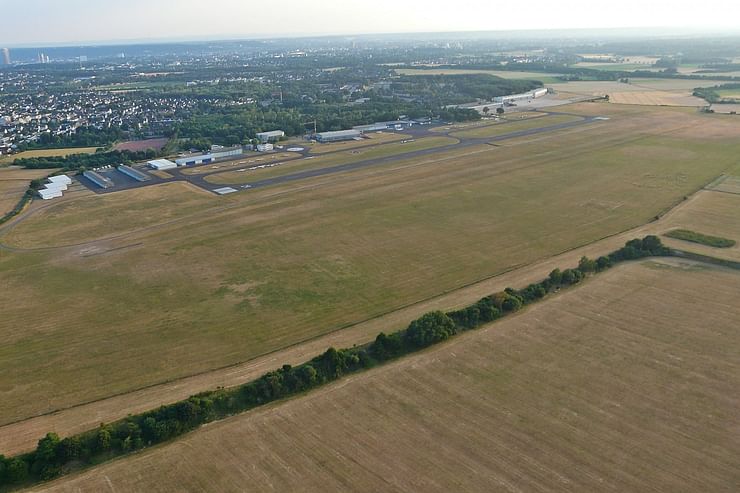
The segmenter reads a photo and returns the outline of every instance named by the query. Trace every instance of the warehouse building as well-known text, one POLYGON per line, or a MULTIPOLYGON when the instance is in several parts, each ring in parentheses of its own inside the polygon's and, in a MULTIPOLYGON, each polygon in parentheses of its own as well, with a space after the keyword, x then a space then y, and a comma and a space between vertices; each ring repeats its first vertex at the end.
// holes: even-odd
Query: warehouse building
POLYGON ((63 196, 63 192, 67 190, 69 185, 72 183, 72 179, 65 175, 59 175, 57 176, 49 177, 47 182, 42 189, 37 190, 38 195, 44 200, 48 200, 63 196))
POLYGON ((316 140, 323 143, 332 142, 352 140, 361 138, 362 133, 358 130, 353 129, 351 130, 347 130, 328 132, 322 132, 315 134, 316 140))
POLYGON ((276 141, 285 136, 285 132, 281 130, 273 130, 275 131, 260 132, 256 134, 257 138, 260 142, 265 143, 272 141, 276 141))
POLYGON ((112 180, 106 177, 101 174, 94 171, 85 171, 83 174, 84 177, 88 179, 96 185, 104 189, 110 188, 114 186, 114 184, 112 180))
POLYGON ((60 189, 51 189, 45 188, 37 191, 37 192, 41 199, 45 200, 49 200, 55 198, 62 197, 63 193, 60 189))
POLYGON ((178 166, 175 163, 166 159, 158 159, 156 160, 148 161, 147 165, 151 168, 157 170, 166 170, 175 168, 178 166))
POLYGON ((117 169, 122 173, 140 182, 145 182, 151 180, 150 176, 138 170, 128 166, 121 164, 117 169))
POLYGON ((45 188, 51 190, 56 190, 65 191, 68 189, 68 185, 65 183, 50 182, 46 184, 45 183, 45 188))
POLYGON ((48 178, 49 182, 52 183, 62 183, 66 185, 70 185, 72 184, 72 180, 69 176, 65 175, 56 175, 58 176, 53 176, 48 178))
POLYGON ((183 166, 203 164, 207 164, 219 159, 226 159, 235 157, 243 154, 244 150, 240 145, 235 147, 227 148, 222 148, 214 147, 217 151, 206 154, 184 156, 175 160, 176 166, 183 166))

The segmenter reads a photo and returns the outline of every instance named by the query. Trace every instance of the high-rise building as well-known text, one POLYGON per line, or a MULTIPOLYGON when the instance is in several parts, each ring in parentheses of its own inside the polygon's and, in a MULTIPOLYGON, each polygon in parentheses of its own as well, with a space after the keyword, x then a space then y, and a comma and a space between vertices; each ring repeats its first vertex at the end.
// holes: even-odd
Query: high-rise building
POLYGON ((2 51, 2 56, 4 65, 10 65, 11 61, 10 56, 10 50, 7 48, 2 48, 1 53, 2 51))

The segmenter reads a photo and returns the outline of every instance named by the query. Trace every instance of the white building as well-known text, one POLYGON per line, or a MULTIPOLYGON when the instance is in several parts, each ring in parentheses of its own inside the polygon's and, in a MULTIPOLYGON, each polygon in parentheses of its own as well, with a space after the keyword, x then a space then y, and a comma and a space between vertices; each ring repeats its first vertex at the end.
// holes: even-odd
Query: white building
POLYGON ((52 176, 48 178, 49 182, 54 183, 59 183, 67 185, 71 185, 72 184, 72 180, 69 176, 65 175, 60 175, 56 176, 52 176))
POLYGON ((46 184, 45 183, 45 188, 49 190, 54 190, 65 191, 68 189, 68 185, 65 183, 51 182, 46 184))
POLYGON ((317 133, 315 136, 316 140, 320 142, 333 142, 350 140, 359 139, 361 136, 361 132, 357 130, 351 129, 353 130, 347 130, 317 133))
POLYGON ((158 159, 156 160, 148 161, 147 164, 150 168, 157 170, 166 170, 175 168, 178 166, 175 163, 166 159, 158 159))
POLYGON ((274 148, 273 144, 269 143, 265 143, 263 144, 258 144, 257 147, 257 151, 262 152, 272 151, 274 148))
POLYGON ((188 155, 176 159, 175 162, 178 166, 182 166, 204 164, 210 163, 218 159, 223 159, 235 157, 243 154, 243 148, 240 146, 229 148, 219 147, 218 151, 205 154, 188 155))
POLYGON ((49 189, 45 188, 37 191, 37 192, 41 199, 48 200, 59 197, 62 197, 63 194, 61 190, 55 189, 49 189))
POLYGON ((261 132, 256 134, 257 137, 262 143, 266 143, 272 140, 278 140, 285 136, 285 132, 281 130, 273 130, 275 131, 261 132))

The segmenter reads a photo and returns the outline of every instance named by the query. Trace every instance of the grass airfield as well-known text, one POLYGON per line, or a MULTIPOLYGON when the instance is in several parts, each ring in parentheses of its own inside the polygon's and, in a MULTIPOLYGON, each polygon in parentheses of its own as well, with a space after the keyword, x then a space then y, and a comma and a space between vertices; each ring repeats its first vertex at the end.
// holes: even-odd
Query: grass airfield
POLYGON ((98 196, 88 195, 30 211, 0 231, 0 278, 7 289, 0 292, 0 303, 6 308, 0 334, 7 342, 0 350, 0 368, 7 377, 1 388, 0 423, 4 424, 247 360, 356 323, 647 222, 735 165, 740 146, 740 129, 734 120, 677 109, 582 103, 567 110, 584 115, 605 114, 611 118, 597 125, 539 135, 534 143, 523 137, 496 147, 484 145, 389 163, 380 167, 312 179, 220 198, 181 182, 98 196))

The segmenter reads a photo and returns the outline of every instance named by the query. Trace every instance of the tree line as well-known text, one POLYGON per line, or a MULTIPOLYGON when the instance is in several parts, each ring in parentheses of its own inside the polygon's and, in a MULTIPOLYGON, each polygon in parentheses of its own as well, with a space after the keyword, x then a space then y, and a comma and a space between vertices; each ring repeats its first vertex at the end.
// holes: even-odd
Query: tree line
POLYGON ((49 433, 39 441, 36 449, 32 452, 8 458, 0 455, 0 487, 27 484, 60 476, 72 470, 92 465, 175 438, 209 422, 247 411, 270 402, 298 394, 339 379, 346 375, 376 366, 449 339, 459 333, 474 329, 503 317, 543 298, 548 294, 579 283, 588 275, 606 270, 619 262, 653 256, 671 255, 656 236, 648 236, 642 239, 631 240, 618 250, 594 260, 583 256, 577 267, 552 271, 546 279, 518 290, 509 288, 485 297, 465 308, 445 313, 441 311, 430 312, 411 322, 406 329, 388 334, 381 333, 369 344, 343 349, 331 348, 307 362, 297 366, 285 365, 243 385, 200 393, 185 400, 126 418, 71 437, 61 438, 55 433, 49 433))
POLYGON ((117 150, 106 152, 98 152, 90 154, 73 154, 65 156, 38 157, 30 158, 17 158, 14 162, 15 165, 30 169, 40 169, 63 168, 68 170, 89 169, 110 165, 127 164, 152 159, 157 156, 157 152, 151 148, 144 151, 117 150))

